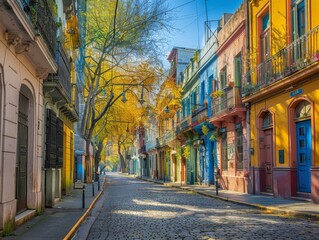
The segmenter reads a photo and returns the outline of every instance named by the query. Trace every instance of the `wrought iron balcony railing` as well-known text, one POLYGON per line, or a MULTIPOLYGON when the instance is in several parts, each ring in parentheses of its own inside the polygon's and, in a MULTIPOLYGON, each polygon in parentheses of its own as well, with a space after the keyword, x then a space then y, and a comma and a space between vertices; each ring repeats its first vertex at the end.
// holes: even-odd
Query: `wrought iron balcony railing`
POLYGON ((28 17, 34 27, 35 31, 42 36, 53 56, 55 56, 56 42, 56 35, 57 27, 54 18, 47 2, 47 0, 18 0, 20 5, 28 17))
POLYGON ((144 145, 142 146, 138 149, 138 153, 141 154, 145 153, 146 151, 146 146, 144 145))
POLYGON ((71 103, 71 87, 70 68, 70 64, 67 56, 63 49, 62 44, 58 43, 57 47, 56 56, 56 61, 58 66, 58 70, 57 73, 53 74, 49 74, 47 79, 44 82, 44 90, 50 91, 50 95, 51 95, 54 102, 58 101, 63 100, 67 103, 71 103), (52 92, 51 91, 51 90, 57 90, 52 92))
POLYGON ((195 125, 207 119, 208 115, 207 114, 207 106, 200 106, 200 107, 192 111, 192 125, 195 125))
POLYGON ((289 45, 281 50, 277 53, 256 67, 251 69, 247 74, 243 76, 246 83, 242 89, 242 95, 246 96, 278 81, 310 65, 314 62, 319 60, 319 25, 313 29, 294 41, 289 45), (249 78, 252 81, 249 84, 249 78))
POLYGON ((226 97, 228 96, 225 95, 214 99, 214 102, 212 108, 213 114, 217 114, 227 110, 231 108, 235 105, 234 98, 233 96, 226 97))
POLYGON ((183 132, 192 126, 192 118, 190 114, 189 116, 181 120, 177 126, 176 131, 177 135, 178 134, 183 132))

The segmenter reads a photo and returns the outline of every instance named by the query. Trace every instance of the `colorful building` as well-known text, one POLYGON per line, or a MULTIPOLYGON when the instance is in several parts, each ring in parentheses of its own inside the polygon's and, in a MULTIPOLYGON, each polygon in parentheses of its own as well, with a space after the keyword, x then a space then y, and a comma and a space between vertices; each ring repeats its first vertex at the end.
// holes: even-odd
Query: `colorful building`
POLYGON ((168 56, 168 60, 171 65, 169 73, 165 85, 162 85, 161 97, 165 100, 161 102, 160 107, 162 110, 158 117, 158 134, 156 146, 158 154, 158 178, 167 181, 171 181, 178 182, 185 181, 185 160, 181 155, 181 142, 179 138, 176 134, 176 129, 179 117, 181 113, 179 96, 175 95, 171 90, 171 84, 181 86, 183 79, 182 73, 189 63, 196 50, 194 49, 178 47, 174 47, 168 56))
POLYGON ((55 73, 59 67, 55 61, 56 33, 56 26, 50 9, 46 2, 39 0, 39 5, 35 5, 34 2, 18 1, 2 1, 0 7, 1 14, 0 19, 0 53, 2 57, 0 61, 0 109, 2 114, 0 118, 1 132, 0 137, 1 147, 0 170, 1 174, 0 185, 0 231, 7 233, 11 231, 17 226, 44 209, 44 157, 45 149, 43 145, 45 132, 45 107, 43 103, 43 82, 49 73, 55 73))
POLYGON ((247 131, 246 124, 246 109, 241 100, 241 93, 240 95, 243 63, 243 57, 246 53, 245 46, 245 34, 246 15, 245 6, 243 3, 234 14, 224 14, 219 23, 220 30, 217 35, 218 37, 218 47, 217 51, 218 59, 217 69, 218 75, 212 82, 212 114, 209 121, 215 127, 214 134, 214 138, 217 144, 217 152, 218 164, 220 175, 220 186, 225 189, 242 192, 248 192, 248 175, 249 171, 248 160, 248 148, 246 138, 247 131))
POLYGON ((319 150, 319 131, 318 126, 319 106, 319 55, 319 20, 317 12, 319 8, 319 2, 315 0, 289 0, 285 1, 265 0, 248 1, 249 15, 249 27, 248 31, 249 41, 248 67, 243 88, 243 102, 250 107, 250 116, 249 123, 250 133, 247 140, 250 144, 251 175, 253 183, 252 190, 257 193, 266 192, 272 194, 276 197, 303 197, 310 198, 315 202, 319 202, 319 150))
POLYGON ((75 1, 71 1, 67 3, 61 1, 57 1, 55 18, 60 19, 60 25, 57 30, 57 37, 58 41, 54 50, 55 54, 55 60, 58 67, 57 72, 49 74, 43 83, 45 114, 46 121, 45 147, 45 206, 50 207, 54 206, 57 201, 59 201, 62 195, 73 191, 74 171, 74 122, 78 121, 78 101, 76 101, 78 95, 75 80, 76 79, 74 66, 70 59, 76 58, 76 50, 79 46, 79 39, 75 1))
POLYGON ((148 157, 149 165, 148 163, 150 176, 153 179, 158 179, 158 171, 157 166, 158 168, 157 160, 158 162, 157 155, 156 145, 157 129, 157 123, 156 118, 153 113, 149 113, 147 122, 148 122, 147 126, 145 126, 146 134, 145 138, 146 144, 146 152, 148 153, 148 157))

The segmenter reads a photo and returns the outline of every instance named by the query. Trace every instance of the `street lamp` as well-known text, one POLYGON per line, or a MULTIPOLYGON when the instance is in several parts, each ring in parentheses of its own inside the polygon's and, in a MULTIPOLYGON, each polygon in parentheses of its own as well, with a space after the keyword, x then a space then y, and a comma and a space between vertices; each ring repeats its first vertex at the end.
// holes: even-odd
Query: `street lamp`
POLYGON ((122 97, 121 101, 124 103, 126 103, 127 99, 126 98, 124 90, 122 93, 122 97))

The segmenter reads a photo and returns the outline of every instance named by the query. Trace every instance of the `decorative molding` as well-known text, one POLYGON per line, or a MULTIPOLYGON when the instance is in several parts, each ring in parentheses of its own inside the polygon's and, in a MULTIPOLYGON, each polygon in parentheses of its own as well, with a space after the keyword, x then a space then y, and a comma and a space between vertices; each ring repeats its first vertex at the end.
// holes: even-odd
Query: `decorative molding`
POLYGON ((37 68, 36 73, 36 77, 37 77, 41 79, 46 79, 48 77, 49 71, 47 68, 37 68))

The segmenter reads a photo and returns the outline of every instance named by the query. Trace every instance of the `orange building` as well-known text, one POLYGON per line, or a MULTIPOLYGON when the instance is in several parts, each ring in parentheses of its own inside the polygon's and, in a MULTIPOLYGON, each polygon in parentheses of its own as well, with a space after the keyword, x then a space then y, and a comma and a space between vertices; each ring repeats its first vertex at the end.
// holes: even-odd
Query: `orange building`
POLYGON ((249 27, 248 31, 250 52, 247 59, 250 64, 245 75, 243 90, 243 102, 250 106, 250 134, 247 139, 250 145, 251 176, 253 183, 252 190, 257 193, 266 192, 277 197, 299 197, 312 198, 315 202, 319 202, 319 130, 318 126, 319 108, 319 19, 317 13, 319 2, 315 0, 254 0, 248 1, 249 17, 249 27))

